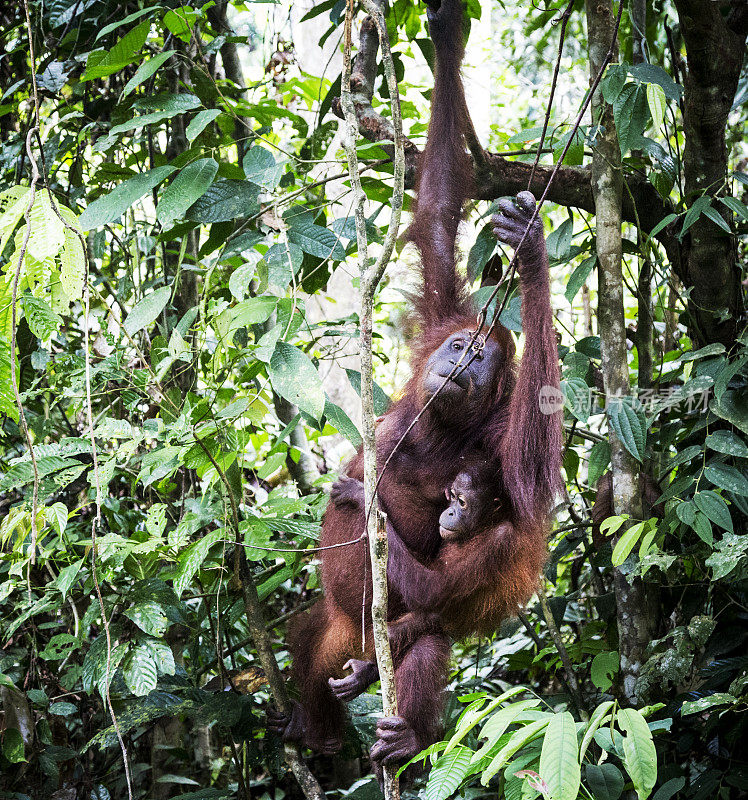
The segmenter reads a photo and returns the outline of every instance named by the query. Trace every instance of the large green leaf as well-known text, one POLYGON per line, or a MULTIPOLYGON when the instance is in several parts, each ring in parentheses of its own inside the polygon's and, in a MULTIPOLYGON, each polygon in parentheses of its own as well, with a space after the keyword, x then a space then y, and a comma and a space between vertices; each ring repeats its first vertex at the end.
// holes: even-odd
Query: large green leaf
POLYGON ((308 357, 296 347, 286 342, 278 342, 271 358, 269 374, 275 391, 287 400, 296 405, 315 419, 319 420, 324 412, 325 397, 321 379, 316 369, 308 357))
POLYGON ((712 461, 705 467, 704 474, 707 479, 716 486, 738 495, 748 496, 748 479, 745 472, 735 467, 716 461, 712 461))
POLYGON ((172 166, 162 166, 137 175, 121 183, 110 192, 89 204, 79 218, 79 224, 83 230, 90 230, 118 220, 131 206, 176 170, 172 166))
POLYGON ((491 750, 495 747, 508 728, 521 714, 538 705, 539 701, 533 698, 508 705, 493 713, 481 730, 480 738, 486 740, 473 757, 471 761, 475 762, 488 755, 491 750))
POLYGON ((496 248, 496 238, 492 231, 491 224, 489 223, 481 228, 471 249, 469 252, 467 262, 467 269, 468 279, 472 281, 476 280, 481 274, 486 264, 496 248))
POLYGON ((539 773, 549 787, 552 800, 576 800, 579 789, 581 777, 578 746, 575 721, 569 712, 561 712, 553 716, 545 732, 539 766, 539 773))
POLYGON ((644 522, 640 522, 633 525, 624 532, 618 540, 613 550, 612 559, 613 566, 619 566, 624 563, 643 533, 645 524, 644 522))
POLYGON ((587 749, 595 734, 598 729, 607 719, 610 711, 614 704, 614 701, 605 701, 597 707, 590 718, 580 746, 580 762, 583 760, 587 749))
POLYGON ((325 403, 324 414, 330 424, 335 428, 352 443, 354 447, 358 447, 362 442, 361 435, 356 425, 342 409, 327 398, 325 403))
POLYGON ((132 118, 111 128, 108 135, 94 146, 94 151, 98 152, 107 149, 116 142, 116 137, 121 133, 127 132, 148 125, 153 125, 157 123, 194 109, 200 105, 200 101, 195 95, 186 93, 178 94, 169 94, 156 95, 152 98, 138 100, 137 107, 148 112, 132 118))
POLYGON ((155 637, 162 637, 166 631, 167 625, 167 617, 161 605, 153 601, 145 601, 136 604, 124 610, 124 614, 146 633, 155 637))
POLYGON ((657 756, 651 732, 643 716, 636 709, 621 709, 617 712, 616 719, 618 725, 624 733, 623 744, 624 764, 640 800, 645 800, 649 795, 656 782, 657 776, 657 756))
POLYGON ((694 501, 699 510, 713 522, 724 530, 733 532, 733 525, 729 509, 726 502, 720 495, 713 491, 709 490, 705 490, 696 493, 694 496, 694 501))
POLYGON ((188 219, 205 224, 228 221, 253 215, 259 211, 259 205, 257 201, 259 190, 257 185, 248 181, 224 179, 214 182, 210 188, 189 208, 186 214, 188 219))
POLYGON ((157 687, 158 668, 149 647, 140 643, 129 655, 124 666, 124 676, 125 682, 130 691, 137 696, 145 696, 157 687))
MULTIPOLYGON (((390 399, 387 395, 375 381, 374 384, 373 392, 374 406, 374 411, 377 416, 382 416, 387 410, 390 404, 390 399)), ((346 373, 349 380, 354 389, 359 396, 361 395, 361 375, 359 371, 350 368, 346 368, 346 373)))
POLYGON ((449 753, 439 757, 431 770, 425 792, 426 800, 444 800, 453 795, 462 781, 468 773, 472 752, 468 747, 458 746, 449 753))
POLYGON ((640 462, 644 459, 646 440, 646 416, 641 408, 635 408, 629 398, 614 398, 608 401, 607 414, 609 423, 630 454, 640 462))
POLYGON ((493 776, 502 769, 511 757, 519 750, 531 741, 540 735, 549 723, 548 716, 523 726, 511 736, 509 740, 493 758, 482 774, 481 779, 482 785, 486 786, 493 776))
POLYGON ((705 442, 708 447, 716 451, 729 455, 748 458, 748 446, 744 440, 731 431, 723 430, 719 430, 707 436, 705 442))
POLYGON ((122 100, 126 97, 142 83, 147 80, 171 57, 175 54, 175 50, 168 50, 158 54, 141 64, 125 86, 122 93, 122 100))
POLYGON ((218 170, 218 163, 212 158, 204 158, 192 162, 183 168, 164 191, 157 206, 156 217, 167 230, 175 221, 184 217, 187 211, 210 187, 218 170))
POLYGON ((568 302, 572 303, 577 294, 585 283, 595 265, 597 260, 597 256, 590 256, 582 261, 573 271, 568 281, 564 295, 568 302))
POLYGON ((628 82, 623 88, 613 103, 613 110, 616 129, 618 136, 621 154, 623 157, 641 137, 649 117, 649 110, 645 86, 628 82))
POLYGON ((209 109, 198 112, 188 125, 185 132, 185 136, 190 144, 200 135, 206 127, 222 113, 220 109, 209 109))
POLYGON ((171 287, 161 287, 142 298, 133 308, 124 323, 124 328, 130 336, 147 327, 155 321, 164 309, 169 301, 171 296, 171 287))
POLYGON ((89 55, 85 71, 80 80, 82 82, 111 75, 132 63, 136 55, 142 48, 148 35, 151 25, 150 21, 145 21, 128 32, 111 49, 104 51, 93 51, 89 55))
POLYGON ((325 259, 331 258, 335 260, 341 260, 345 258, 345 252, 342 245, 333 232, 328 229, 310 222, 304 217, 294 219, 288 230, 288 240, 299 247, 305 252, 318 258, 325 259))
POLYGON ((44 341, 48 339, 59 330, 62 323, 61 317, 52 310, 44 299, 25 294, 22 299, 23 313, 26 320, 33 335, 44 341))
POLYGON ((210 550, 217 542, 221 540, 226 532, 220 528, 209 532, 204 536, 181 553, 178 558, 178 567, 173 578, 173 587, 178 598, 190 584, 194 576, 205 560, 210 550))
POLYGON ((284 165, 276 162, 272 152, 256 144, 248 150, 243 158, 242 165, 247 180, 261 187, 267 191, 272 191, 278 184, 283 173, 284 165))
POLYGON ((604 763, 600 765, 592 764, 586 765, 585 774, 586 783, 596 800, 618 800, 623 791, 625 783, 623 776, 620 771, 614 764, 604 763))
POLYGON ((590 451, 588 466, 588 478, 590 485, 595 486, 606 471, 610 463, 611 454, 610 447, 609 441, 606 440, 595 443, 590 451))
POLYGON ((744 390, 735 389, 733 390, 726 390, 718 400, 716 398, 711 401, 709 406, 710 410, 722 418, 734 425, 743 433, 748 436, 748 393, 744 390))

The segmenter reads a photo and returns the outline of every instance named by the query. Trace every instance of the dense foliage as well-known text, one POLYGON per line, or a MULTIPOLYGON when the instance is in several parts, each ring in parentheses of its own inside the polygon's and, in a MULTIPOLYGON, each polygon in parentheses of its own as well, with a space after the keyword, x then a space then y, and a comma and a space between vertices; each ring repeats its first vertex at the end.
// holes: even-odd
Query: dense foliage
MULTIPOLYGON (((354 403, 332 390, 331 368, 356 346, 358 315, 336 312, 330 277, 353 268, 356 240, 335 109, 341 81, 320 53, 315 74, 302 70, 289 36, 310 24, 338 51, 345 3, 326 0, 289 28, 287 3, 261 5, 224 0, 199 6, 96 0, 31 1, 30 52, 23 5, 6 4, 0 12, 4 56, 0 60, 0 725, 0 796, 12 798, 127 798, 125 757, 136 797, 217 798, 300 795, 277 740, 265 734, 261 718, 270 698, 246 619, 245 588, 256 586, 279 663, 287 669, 284 622, 319 590, 312 553, 330 482, 359 439, 354 403), (36 126, 31 68, 38 84, 39 130, 36 126)), ((653 223, 651 203, 622 228, 630 395, 605 398, 600 362, 607 318, 596 316, 595 213, 571 202, 544 206, 563 368, 566 496, 560 499, 538 601, 492 639, 456 645, 445 740, 431 748, 428 800, 444 800, 463 786, 470 797, 616 800, 626 789, 659 800, 734 796, 748 785, 745 755, 748 616, 748 351, 738 265, 746 260, 744 105, 748 74, 743 68, 725 129, 728 151, 724 180, 701 187, 687 169, 698 142, 687 124, 689 83, 684 83, 688 18, 666 1, 648 8, 646 60, 636 57, 635 27, 626 11, 619 36, 621 55, 602 80, 623 157, 624 199, 644 186, 662 209, 653 223), (590 522, 598 481, 611 467, 611 447, 620 446, 659 487, 640 516, 616 508, 600 527, 590 522), (707 260, 716 297, 729 282, 733 299, 707 317, 699 291, 698 242, 704 231, 730 245, 707 260), (643 658, 635 664, 619 632, 632 616, 646 626, 643 658)), ((474 39, 493 21, 491 96, 509 95, 490 114, 490 148, 529 168, 538 145, 558 38, 558 4, 525 2, 515 9, 469 0, 474 39)), ((388 14, 407 136, 422 145, 430 84, 424 7, 410 0, 395 0, 388 14)), ((408 327, 402 313, 414 254, 400 250, 378 296, 375 346, 378 414, 403 380, 408 327)), ((368 797, 378 793, 365 759, 379 702, 375 690, 352 703, 352 724, 342 759, 312 758, 309 764, 327 792, 368 797)), ((575 3, 543 163, 559 157, 589 75, 583 3, 575 3)), ((382 241, 393 172, 385 145, 360 139, 370 241, 382 241)), ((496 248, 485 223, 494 199, 473 203, 463 249, 479 307, 496 248)), ((598 129, 586 117, 565 164, 588 168, 598 129)), ((511 295, 502 320, 520 336, 519 298, 511 295)), ((379 71, 372 103, 386 119, 391 111, 379 71)), ((361 376, 350 366, 347 387, 352 398, 361 376)))

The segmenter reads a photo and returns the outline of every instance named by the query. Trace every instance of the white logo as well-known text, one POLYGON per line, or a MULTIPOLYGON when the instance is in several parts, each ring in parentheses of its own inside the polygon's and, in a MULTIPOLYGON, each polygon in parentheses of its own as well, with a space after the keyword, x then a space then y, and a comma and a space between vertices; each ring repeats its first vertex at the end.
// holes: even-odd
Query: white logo
POLYGON ((545 385, 540 389, 539 398, 539 407, 542 414, 549 415, 562 411, 564 404, 564 395, 560 389, 552 386, 545 385))

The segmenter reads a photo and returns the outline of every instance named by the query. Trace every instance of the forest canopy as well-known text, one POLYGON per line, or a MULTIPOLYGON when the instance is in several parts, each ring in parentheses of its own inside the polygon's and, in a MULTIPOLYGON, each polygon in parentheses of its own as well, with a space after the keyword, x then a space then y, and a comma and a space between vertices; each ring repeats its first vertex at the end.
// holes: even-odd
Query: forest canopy
MULTIPOLYGON (((329 491, 366 433, 360 400, 373 376, 373 414, 380 417, 404 389, 414 325, 409 305, 418 287, 417 253, 405 236, 428 125, 434 62, 425 5, 417 0, 148 2, 144 0, 25 0, 0 7, 0 719, 0 798, 51 800, 381 797, 368 757, 383 700, 377 684, 351 703, 343 750, 335 759, 285 745, 264 727, 267 708, 288 708, 298 691, 291 678, 287 625, 320 596, 317 546, 329 491), (369 259, 396 245, 373 297, 372 375, 362 365, 361 273, 350 150, 358 157, 369 259), (352 22, 354 126, 346 153, 345 14, 352 22), (403 220, 395 231, 397 196, 396 143, 403 144, 403 220)), ((746 140, 748 6, 739 0, 588 0, 467 0, 464 82, 475 129, 467 138, 473 178, 457 245, 476 311, 499 316, 523 351, 520 284, 489 223, 500 200, 530 189, 542 203, 563 394, 563 491, 556 496, 547 558, 534 599, 496 633, 453 643, 443 736, 420 759, 428 768, 403 783, 402 797, 592 800, 740 797, 748 786, 744 741, 748 698, 748 333, 746 329, 748 158, 746 140)))

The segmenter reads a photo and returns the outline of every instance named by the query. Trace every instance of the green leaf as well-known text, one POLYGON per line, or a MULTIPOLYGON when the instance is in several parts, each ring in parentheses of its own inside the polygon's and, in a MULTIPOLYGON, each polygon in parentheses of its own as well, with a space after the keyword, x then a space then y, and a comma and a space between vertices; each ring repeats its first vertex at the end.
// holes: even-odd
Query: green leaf
POLYGON ((614 398, 609 401, 607 411, 608 420, 618 437, 631 455, 641 463, 644 458, 645 452, 647 427, 645 414, 641 408, 634 408, 629 398, 614 398))
MULTIPOLYGON (((374 411, 377 417, 385 414, 390 404, 391 400, 376 382, 374 382, 374 411)), ((361 395, 361 376, 359 371, 349 368, 345 369, 349 381, 360 398, 361 395)))
POLYGON ((748 207, 736 197, 727 196, 725 197, 719 197, 720 202, 721 202, 734 213, 745 221, 748 221, 748 207))
POLYGON ((482 785, 486 786, 494 775, 505 766, 508 761, 516 752, 542 733, 549 722, 548 717, 530 723, 514 733, 504 747, 496 754, 483 772, 481 778, 482 785))
POLYGON ((448 754, 439 757, 431 770, 425 792, 426 800, 444 800, 453 795, 468 772, 472 753, 468 747, 458 746, 448 754))
POLYGON ((165 308, 170 299, 172 291, 171 287, 161 287, 138 301, 124 322, 124 329, 131 336, 149 326, 155 321, 165 308))
MULTIPOLYGON (((117 20, 105 26, 96 34, 95 41, 96 41, 119 27, 127 25, 145 15, 154 13, 156 10, 160 10, 163 7, 159 5, 148 5, 150 6, 130 14, 121 20, 117 20)), ((57 24, 61 24, 59 20, 57 24)))
MULTIPOLYGON (((479 738, 487 740, 473 756, 471 762, 476 762, 488 755, 504 734, 508 728, 521 714, 529 709, 533 708, 539 704, 536 698, 532 698, 505 706, 492 714, 481 730, 479 738)), ((496 701, 502 701, 503 696, 496 701)))
POLYGON ((725 220, 716 209, 711 206, 704 207, 703 214, 713 222, 720 228, 728 234, 732 234, 731 228, 725 220))
POLYGON ((315 367, 306 355, 296 347, 286 342, 278 342, 270 362, 269 375, 275 391, 287 400, 317 420, 321 418, 325 405, 325 397, 321 379, 315 367))
POLYGON ((554 715, 549 723, 544 737, 539 765, 539 773, 550 789, 551 800, 577 800, 581 778, 575 720, 569 712, 562 712, 554 715))
POLYGON ((714 543, 714 539, 711 524, 707 516, 697 510, 694 517, 693 527, 699 538, 711 547, 714 543))
POLYGON ((676 777, 665 782, 657 791, 653 796, 653 800, 669 800, 678 795, 685 786, 686 782, 685 777, 676 777))
POLYGON ((297 245, 303 251, 318 258, 324 259, 343 260, 345 256, 345 251, 339 240, 331 230, 310 222, 303 216, 302 218, 293 218, 293 222, 287 232, 289 242, 297 245))
POLYGON ((276 163, 274 156, 269 150, 258 145, 254 145, 248 150, 243 158, 242 165, 247 180, 261 187, 268 192, 276 188, 283 174, 284 165, 276 163))
POLYGON ((676 515, 679 520, 690 527, 694 527, 697 507, 693 501, 690 500, 679 503, 676 507, 676 515))
POLYGON ((742 496, 748 496, 748 480, 744 472, 734 467, 718 462, 713 461, 705 467, 704 476, 712 483, 718 487, 742 496))
POLYGON ((549 257, 556 260, 562 260, 567 258, 569 254, 573 237, 573 225, 572 220, 567 218, 561 224, 561 225, 552 231, 547 238, 547 246, 549 257))
POLYGON ((162 637, 166 631, 167 625, 167 617, 161 605, 153 601, 144 601, 124 610, 123 614, 131 620, 146 633, 155 637, 162 637))
POLYGON ((648 797, 656 782, 657 776, 657 761, 656 752, 651 733, 646 721, 636 709, 620 709, 616 716, 616 722, 625 735, 623 739, 623 762, 636 790, 639 800, 644 800, 648 797))
POLYGON ((324 415, 332 426, 336 429, 357 448, 362 442, 361 435, 356 425, 344 411, 338 406, 328 399, 325 400, 324 415))
POLYGON ((618 64, 609 64, 607 68, 602 82, 601 89, 604 98, 607 103, 612 105, 618 97, 626 84, 628 77, 628 65, 618 64))
POLYGON ((148 125, 153 125, 157 123, 194 109, 200 105, 200 100, 193 94, 184 93, 182 94, 161 94, 149 99, 138 99, 137 106, 144 109, 153 108, 153 111, 132 118, 111 128, 109 134, 94 146, 94 152, 101 152, 112 146, 115 142, 118 134, 130 131, 148 125))
POLYGON ((619 671, 619 653, 616 651, 598 653, 593 659, 591 667, 591 679, 594 685, 603 691, 607 691, 612 685, 613 680, 615 676, 619 671))
POLYGON ((156 217, 165 229, 171 227, 175 221, 183 218, 188 210, 210 187, 218 170, 218 163, 213 158, 204 158, 192 162, 183 168, 166 188, 159 201, 156 212, 156 217))
POLYGON ((612 565, 618 567, 626 560, 641 536, 645 526, 645 522, 640 522, 633 525, 622 534, 614 548, 612 556, 612 565))
POLYGON ((5 758, 12 764, 26 762, 23 737, 18 729, 11 727, 7 727, 3 733, 2 742, 2 751, 5 758))
POLYGON ((53 715, 66 717, 77 713, 78 709, 75 705, 69 702, 56 702, 49 705, 48 712, 53 715))
POLYGON ((82 82, 111 75, 132 63, 145 42, 151 27, 151 21, 145 21, 128 32, 110 49, 103 52, 103 57, 97 55, 103 51, 94 51, 89 54, 86 69, 80 80, 82 82))
POLYGON ((58 332, 62 324, 62 318, 52 310, 44 299, 30 295, 24 295, 21 300, 24 316, 33 335, 43 341, 48 340, 54 333, 58 332))
POLYGON ((694 495, 694 501, 699 510, 709 518, 713 522, 725 530, 733 532, 733 524, 729 509, 726 502, 720 495, 713 491, 709 490, 698 492, 694 495))
POLYGON ((140 65, 133 76, 127 83, 124 88, 122 94, 121 99, 125 98, 141 84, 148 79, 174 54, 174 50, 169 50, 156 55, 140 65))
POLYGON ((638 84, 628 83, 623 88, 613 103, 614 118, 622 157, 630 150, 641 136, 645 128, 649 115, 649 111, 645 87, 638 84))
POLYGON ((708 447, 714 450, 725 454, 744 458, 748 458, 748 445, 732 431, 720 430, 708 435, 705 442, 708 447))
POLYGON ((659 131, 663 123, 666 109, 666 97, 663 88, 656 84, 647 84, 646 89, 647 100, 655 131, 659 131))
POLYGON ((89 204, 80 216, 79 223, 83 230, 90 230, 118 220, 131 206, 176 170, 172 166, 162 166, 137 175, 121 183, 110 192, 89 204))
POLYGON ((714 386, 714 394, 718 402, 721 399, 735 375, 741 372, 748 363, 748 352, 744 352, 741 356, 726 364, 715 377, 714 386))
MULTIPOLYGON (((69 302, 82 300, 86 264, 82 241, 76 233, 66 228, 64 232, 64 243, 60 253, 60 285, 69 302)), ((60 206, 60 213, 68 224, 73 226, 76 230, 80 230, 79 218, 67 208, 60 206)))
POLYGON ((148 694, 156 688, 158 678, 157 665, 148 646, 140 644, 130 653, 125 663, 123 672, 126 685, 133 694, 140 697, 148 694))
POLYGON ((157 666, 160 673, 168 675, 175 675, 176 666, 173 653, 170 646, 166 642, 153 639, 147 639, 142 642, 142 646, 148 649, 157 666))
POLYGON ((698 219, 701 215, 704 209, 709 206, 710 200, 708 196, 703 195, 695 199, 693 203, 684 216, 683 224, 679 236, 680 240, 687 231, 698 219))
POLYGON ((568 302, 572 303, 577 294, 587 280, 595 265, 597 260, 597 256, 592 256, 585 259, 575 268, 570 277, 567 284, 564 295, 568 302))
POLYGON ((728 693, 715 693, 694 701, 688 701, 683 703, 680 710, 682 715, 686 715, 702 712, 719 705, 731 705, 737 703, 737 698, 728 693))
POLYGON ((565 401, 565 405, 576 419, 583 423, 587 421, 591 412, 592 394, 591 390, 584 379, 577 377, 573 377, 561 381, 561 387, 565 401))
POLYGON ((605 701, 596 708, 589 721, 580 746, 580 764, 584 757, 588 747, 593 738, 595 733, 598 729, 607 719, 610 711, 614 704, 614 701, 605 701))
POLYGON ((648 63, 642 63, 628 68, 631 74, 641 81, 647 84, 655 84, 661 87, 668 98, 675 101, 678 101, 683 92, 683 88, 674 81, 674 80, 662 67, 648 63))
POLYGON ((475 281, 482 273, 483 269, 495 250, 496 246, 496 238, 492 232, 490 222, 482 227, 478 234, 474 243, 469 252, 467 262, 467 270, 468 280, 471 282, 475 281))
POLYGON ((748 537, 726 532, 720 541, 716 543, 716 550, 705 561, 706 565, 712 568, 714 580, 718 580, 726 577, 745 559, 748 548, 748 537))
POLYGON ((229 221, 254 215, 259 211, 258 197, 259 187, 255 184, 248 181, 227 179, 214 182, 210 187, 188 210, 186 215, 188 219, 205 224, 219 222, 229 221))
POLYGON ((209 109, 198 112, 188 125, 186 129, 185 134, 187 141, 191 146, 194 141, 203 131, 206 127, 222 113, 220 109, 209 109))
POLYGON ((710 403, 709 409, 720 417, 726 420, 737 427, 741 432, 748 436, 748 392, 736 390, 727 390, 721 397, 713 399, 710 403))
POLYGON ((588 471, 588 482, 594 487, 606 471, 610 463, 610 443, 606 440, 597 442, 593 446, 589 454, 588 471))
POLYGON ((83 565, 83 558, 72 564, 61 569, 55 581, 53 582, 56 587, 61 593, 64 600, 68 593, 75 582, 83 565))
POLYGON ((18 423, 19 418, 19 414, 12 387, 11 369, 15 370, 17 377, 19 370, 15 352, 11 358, 10 344, 7 338, 0 336, 0 413, 6 414, 18 423))
POLYGON ((194 576, 207 557, 211 548, 223 538, 225 531, 220 528, 208 533, 181 553, 178 558, 178 567, 173 578, 173 587, 177 597, 181 597, 181 595, 190 584, 194 576))
POLYGON ((613 763, 604 763, 600 765, 592 764, 585 765, 585 777, 587 785, 596 800, 618 800, 622 793, 625 785, 624 778, 620 771, 613 763))

